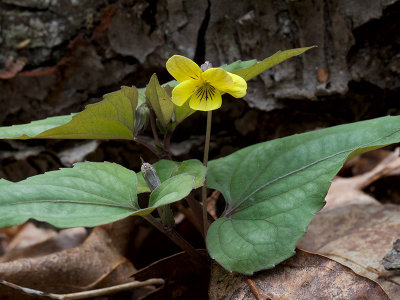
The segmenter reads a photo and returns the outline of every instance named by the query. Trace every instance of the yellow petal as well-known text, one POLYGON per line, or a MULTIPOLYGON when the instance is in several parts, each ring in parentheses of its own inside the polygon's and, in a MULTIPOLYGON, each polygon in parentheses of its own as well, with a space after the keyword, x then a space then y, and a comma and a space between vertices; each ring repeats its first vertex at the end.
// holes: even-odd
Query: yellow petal
POLYGON ((199 80, 186 80, 179 84, 173 89, 172 94, 172 102, 177 105, 182 106, 189 98, 194 92, 199 85, 199 80))
POLYGON ((193 79, 199 79, 202 72, 200 68, 196 63, 189 59, 185 57, 178 55, 174 55, 166 62, 166 67, 168 71, 177 81, 182 82, 186 80, 193 79))
POLYGON ((232 73, 228 73, 231 77, 233 81, 233 84, 230 88, 222 90, 236 98, 240 98, 245 96, 247 88, 247 84, 245 80, 241 77, 237 75, 232 73))
POLYGON ((233 80, 229 74, 229 73, 224 70, 220 68, 211 68, 202 73, 202 78, 213 86, 219 90, 224 90, 229 88, 234 84, 233 80))
POLYGON ((197 89, 190 99, 189 105, 192 109, 196 110, 207 111, 214 110, 220 108, 222 101, 221 95, 219 91, 214 87, 208 84, 204 84, 197 89))

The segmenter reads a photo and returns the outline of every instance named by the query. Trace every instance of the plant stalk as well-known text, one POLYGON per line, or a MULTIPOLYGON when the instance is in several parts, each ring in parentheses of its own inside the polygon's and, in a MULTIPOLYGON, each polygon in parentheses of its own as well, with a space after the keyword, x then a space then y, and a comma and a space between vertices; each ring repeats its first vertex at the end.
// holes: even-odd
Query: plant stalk
POLYGON ((205 240, 204 228, 203 227, 202 207, 199 202, 195 199, 192 193, 190 193, 185 199, 190 209, 190 211, 195 220, 195 225, 197 229, 202 235, 205 240))
POLYGON ((169 238, 177 245, 183 250, 193 257, 197 260, 203 260, 204 258, 201 254, 197 252, 193 246, 189 243, 174 229, 170 227, 165 228, 161 223, 156 220, 153 216, 149 215, 144 215, 143 218, 145 219, 163 233, 169 238))
POLYGON ((152 110, 150 113, 150 121, 151 129, 154 137, 155 143, 156 141, 156 146, 161 147, 162 144, 161 144, 157 131, 156 121, 155 120, 154 113, 152 110))
POLYGON ((164 153, 167 157, 168 159, 172 160, 172 156, 170 150, 170 146, 172 134, 172 132, 167 131, 164 136, 163 145, 164 149, 164 153))
POLYGON ((144 146, 157 156, 159 158, 161 158, 161 156, 158 150, 153 146, 151 142, 144 137, 138 137, 140 136, 134 138, 134 140, 138 143, 144 146))
MULTIPOLYGON (((203 165, 207 168, 209 152, 210 144, 211 127, 212 115, 212 111, 207 111, 207 121, 206 130, 205 145, 204 152, 203 165)), ((203 236, 205 237, 207 233, 209 225, 208 221, 207 208, 207 194, 206 181, 205 181, 203 186, 202 187, 202 194, 203 216, 203 236)))

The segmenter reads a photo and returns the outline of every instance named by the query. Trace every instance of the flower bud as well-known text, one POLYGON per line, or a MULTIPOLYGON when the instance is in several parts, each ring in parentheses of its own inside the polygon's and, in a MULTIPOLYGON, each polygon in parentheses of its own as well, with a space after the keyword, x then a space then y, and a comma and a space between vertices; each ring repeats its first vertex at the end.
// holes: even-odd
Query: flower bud
POLYGON ((204 61, 206 62, 200 66, 200 67, 203 72, 211 68, 212 68, 212 64, 208 61, 204 61))
POLYGON ((135 116, 134 136, 138 135, 147 128, 149 121, 150 113, 150 109, 148 105, 146 103, 142 103, 141 105, 137 107, 135 114, 135 116))
POLYGON ((161 183, 159 177, 158 177, 155 169, 151 164, 147 163, 144 162, 141 167, 141 172, 145 181, 150 189, 152 191, 156 189, 161 183))

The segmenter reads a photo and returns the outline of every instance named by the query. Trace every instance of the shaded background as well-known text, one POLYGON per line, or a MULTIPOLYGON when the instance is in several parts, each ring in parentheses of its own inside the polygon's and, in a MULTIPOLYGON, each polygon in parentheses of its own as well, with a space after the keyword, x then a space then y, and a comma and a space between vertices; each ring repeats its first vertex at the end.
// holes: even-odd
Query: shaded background
MULTIPOLYGON (((165 62, 173 53, 193 58, 199 65, 208 59, 215 66, 241 59, 264 59, 279 50, 316 45, 316 49, 276 66, 250 82, 245 101, 225 97, 222 108, 214 113, 210 159, 225 155, 250 144, 296 133, 339 124, 399 113, 400 57, 400 0, 304 0, 247 1, 219 0, 141 0, 137 1, 55 0, 1 0, 0 6, 0 122, 2 126, 25 123, 50 116, 67 114, 80 111, 88 104, 98 102, 103 94, 117 90, 122 85, 145 86, 152 73, 157 72, 162 83, 171 79, 165 68, 165 62)), ((121 141, 84 141, 39 140, 35 141, 0 141, 0 177, 15 181, 64 166, 82 159, 94 161, 113 161, 138 171, 140 155, 151 162, 154 157, 143 148, 131 142, 121 141)), ((172 148, 180 160, 190 157, 201 158, 205 127, 205 114, 198 112, 182 124, 175 133, 172 148), (180 143, 189 139, 189 144, 180 143)))

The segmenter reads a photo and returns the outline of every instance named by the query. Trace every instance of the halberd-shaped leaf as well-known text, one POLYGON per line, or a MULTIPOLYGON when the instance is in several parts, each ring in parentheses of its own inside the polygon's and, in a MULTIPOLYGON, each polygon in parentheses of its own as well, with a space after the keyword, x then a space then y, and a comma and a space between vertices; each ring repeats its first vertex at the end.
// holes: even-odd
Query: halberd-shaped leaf
MULTIPOLYGON (((311 47, 299 48, 282 51, 279 51, 273 55, 267 58, 260 62, 251 65, 251 66, 235 70, 232 64, 225 68, 232 69, 232 73, 239 75, 247 81, 251 79, 272 67, 294 56, 299 55, 317 46, 313 46, 311 47)), ((244 64, 248 62, 240 62, 244 64)), ((252 63, 253 61, 247 61, 252 63)))
POLYGON ((31 218, 47 222, 59 227, 95 226, 115 221, 131 215, 145 215, 150 213, 158 207, 178 201, 185 197, 193 187, 194 177, 186 174, 175 176, 166 181, 150 195, 149 207, 145 208, 135 207, 137 178, 135 172, 113 163, 84 162, 75 164, 73 168, 59 170, 31 177, 18 183, 0 180, 0 227, 6 227, 20 224, 31 218))
POLYGON ((252 60, 244 61, 239 60, 232 63, 228 65, 223 65, 219 68, 221 68, 228 72, 233 72, 237 70, 242 69, 248 68, 256 64, 257 64, 257 60, 255 59, 252 60))
MULTIPOLYGON (((192 160, 187 160, 180 163, 178 162, 167 160, 161 160, 155 163, 153 166, 156 170, 159 178, 162 183, 173 176, 181 174, 188 174, 194 177, 194 184, 193 188, 195 189, 203 185, 204 183, 206 172, 206 168, 200 161, 195 159, 190 159, 192 160)), ((143 178, 141 172, 138 172, 137 175, 138 178, 137 193, 151 192, 143 178)))
MULTIPOLYGON (((294 56, 300 55, 306 51, 315 47, 316 46, 311 47, 299 48, 282 51, 279 51, 273 55, 267 58, 260 62, 254 59, 253 60, 243 61, 239 60, 228 65, 223 65, 219 67, 242 77, 247 81, 251 79, 272 67, 294 56)), ((181 122, 195 112, 195 110, 192 110, 189 106, 189 101, 187 101, 181 106, 175 106, 175 117, 177 122, 180 123, 181 122)), ((162 85, 162 87, 169 86, 173 88, 180 83, 176 80, 172 80, 162 85)), ((144 89, 139 89, 139 104, 145 101, 145 93, 144 89)))
POLYGON ((72 120, 73 114, 69 115, 51 117, 41 120, 33 121, 29 123, 25 124, 8 126, 4 127, 0 127, 0 139, 29 139, 35 137, 41 133, 53 128, 61 126, 66 124, 72 120))
MULTIPOLYGON (((0 139, 21 139, 44 138, 48 139, 52 138, 69 139, 133 139, 134 118, 136 107, 146 101, 146 88, 137 89, 134 87, 121 87, 123 88, 119 91, 104 95, 104 100, 96 104, 88 105, 86 109, 80 113, 63 116, 52 117, 42 120, 36 121, 26 124, 3 127, 0 127, 0 139)), ((260 62, 255 60, 243 61, 237 61, 231 64, 221 66, 221 68, 234 73, 242 77, 247 81, 263 72, 273 66, 289 58, 303 53, 313 47, 302 48, 280 51, 260 62)), ((168 94, 159 85, 154 74, 149 85, 148 97, 155 99, 154 95, 161 95, 161 100, 158 104, 153 100, 151 100, 157 115, 164 128, 171 119, 174 108, 174 104, 168 104, 168 94)), ((175 107, 175 119, 179 123, 195 112, 189 106, 187 101, 182 107, 175 107)), ((179 82, 172 80, 162 85, 162 87, 170 86, 175 87, 179 82)))
POLYGON ((118 91, 104 95, 104 100, 95 104, 88 105, 85 110, 74 115, 66 116, 53 117, 27 124, 10 126, 0 128, 0 138, 17 139, 44 138, 48 139, 52 138, 69 139, 133 139, 134 118, 136 108, 138 101, 138 95, 136 87, 124 87, 118 91))
POLYGON ((147 87, 145 94, 151 105, 157 117, 161 123, 164 129, 170 121, 174 110, 174 105, 165 89, 161 87, 157 78, 156 74, 153 74, 147 87))
POLYGON ((386 117, 377 119, 344 125, 288 137, 254 145, 238 151, 227 157, 208 162, 207 186, 222 192, 226 202, 226 208, 221 217, 210 226, 206 240, 209 254, 228 270, 247 274, 251 274, 256 271, 273 267, 278 263, 293 255, 296 244, 305 231, 314 214, 324 206, 324 198, 332 180, 348 157, 393 143, 400 142, 400 117, 386 117))

